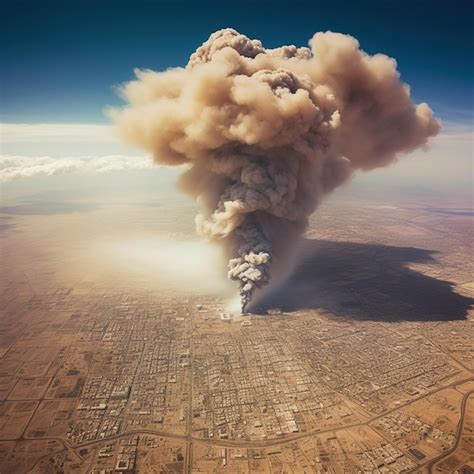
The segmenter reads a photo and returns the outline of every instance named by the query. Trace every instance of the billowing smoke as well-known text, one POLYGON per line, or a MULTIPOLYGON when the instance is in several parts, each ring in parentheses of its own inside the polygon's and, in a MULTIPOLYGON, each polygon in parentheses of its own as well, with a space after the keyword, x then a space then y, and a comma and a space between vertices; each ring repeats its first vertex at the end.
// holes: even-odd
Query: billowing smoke
POLYGON ((243 311, 247 308, 256 289, 267 283, 272 272, 288 255, 323 197, 346 181, 355 170, 367 170, 388 165, 400 155, 423 145, 441 129, 427 104, 416 105, 411 101, 409 87, 401 82, 393 59, 381 54, 371 56, 360 50, 357 40, 349 36, 332 32, 316 33, 309 43, 310 49, 287 46, 275 49, 265 49, 260 41, 252 40, 232 29, 224 29, 215 33, 192 55, 186 67, 170 69, 164 72, 136 70, 137 80, 123 86, 123 96, 131 105, 111 113, 125 141, 151 151, 157 164, 188 165, 180 180, 180 187, 198 200, 202 210, 196 219, 197 231, 212 240, 221 242, 229 260, 229 277, 239 283, 243 311))

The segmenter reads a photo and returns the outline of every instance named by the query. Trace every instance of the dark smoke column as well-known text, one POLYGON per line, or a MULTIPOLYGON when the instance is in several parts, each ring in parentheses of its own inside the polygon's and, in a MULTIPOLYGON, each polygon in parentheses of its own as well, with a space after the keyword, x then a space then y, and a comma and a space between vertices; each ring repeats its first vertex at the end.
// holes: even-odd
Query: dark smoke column
POLYGON ((242 242, 237 251, 238 256, 229 260, 229 270, 228 275, 231 280, 235 280, 239 282, 239 291, 241 299, 241 311, 245 312, 247 306, 250 302, 255 289, 261 286, 267 282, 269 278, 269 267, 271 259, 272 248, 270 243, 264 236, 258 225, 245 223, 238 227, 235 232, 242 242))
POLYGON ((198 232, 223 246, 229 262, 229 277, 239 283, 242 311, 248 308, 255 290, 268 282, 275 262, 282 262, 307 226, 308 218, 315 210, 322 198, 344 182, 358 169, 367 170, 388 165, 399 156, 426 144, 429 137, 436 135, 440 127, 427 104, 412 104, 408 86, 400 82, 395 60, 383 55, 370 56, 360 50, 357 40, 349 36, 330 32, 316 33, 309 43, 312 49, 287 46, 266 50, 258 40, 251 40, 232 29, 224 29, 215 33, 192 55, 186 67, 170 69, 164 72, 136 71, 137 80, 123 86, 122 95, 130 105, 111 113, 121 134, 126 141, 152 152, 156 163, 170 165, 186 165, 180 183, 180 188, 198 200, 202 212, 195 218, 198 232))

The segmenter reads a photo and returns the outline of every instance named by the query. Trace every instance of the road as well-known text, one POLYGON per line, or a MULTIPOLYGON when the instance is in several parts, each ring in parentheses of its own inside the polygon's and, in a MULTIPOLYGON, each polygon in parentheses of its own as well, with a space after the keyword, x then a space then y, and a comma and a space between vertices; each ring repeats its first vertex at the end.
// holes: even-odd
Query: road
MULTIPOLYGON (((192 408, 193 394, 193 363, 194 349, 193 344, 194 338, 190 337, 190 346, 189 385, 188 402, 186 436, 186 444, 185 467, 185 474, 192 474, 192 445, 193 441, 192 430, 192 424, 193 412, 192 408)), ((195 316, 191 315, 191 333, 189 334, 194 334, 194 317, 195 316)))
POLYGON ((462 438, 462 434, 464 426, 465 418, 466 407, 469 397, 474 394, 474 389, 465 394, 462 400, 460 418, 456 432, 456 440, 452 447, 448 450, 444 452, 437 457, 433 459, 427 464, 426 463, 427 471, 430 473, 434 472, 433 469, 435 466, 455 452, 458 447, 460 442, 462 438))
MULTIPOLYGON (((366 421, 347 425, 291 435, 280 438, 260 440, 238 440, 204 439, 192 435, 192 350, 191 346, 190 386, 189 390, 186 434, 180 434, 151 430, 140 430, 123 433, 108 437, 106 441, 110 441, 135 434, 148 434, 186 441, 185 466, 184 472, 188 474, 192 473, 192 453, 193 443, 200 443, 224 447, 239 447, 243 448, 254 447, 270 447, 327 433, 332 433, 351 428, 365 426, 407 405, 445 389, 460 385, 464 382, 472 380, 472 377, 456 381, 432 391, 418 398, 383 413, 366 421)), ((433 467, 454 452, 459 445, 464 425, 464 420, 467 402, 470 395, 474 394, 474 389, 464 394, 461 404, 460 420, 456 432, 456 441, 450 449, 423 465, 419 465, 413 472, 425 467, 431 472, 433 467)), ((106 440, 93 440, 81 443, 73 446, 68 439, 61 437, 42 437, 41 439, 58 440, 80 460, 77 450, 84 447, 102 443, 106 440)), ((25 436, 24 439, 38 439, 25 436)))

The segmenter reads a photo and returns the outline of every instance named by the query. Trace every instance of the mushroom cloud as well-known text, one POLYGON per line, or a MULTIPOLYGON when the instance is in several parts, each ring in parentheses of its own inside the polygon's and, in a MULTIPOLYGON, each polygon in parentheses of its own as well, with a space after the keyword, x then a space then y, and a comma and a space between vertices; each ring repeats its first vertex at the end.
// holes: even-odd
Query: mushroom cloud
POLYGON ((222 245, 228 262, 228 277, 238 282, 242 313, 248 308, 256 289, 268 283, 277 261, 281 266, 308 225, 308 219, 325 196, 348 180, 355 170, 369 170, 389 165, 401 155, 422 146, 441 129, 427 103, 414 104, 411 99, 409 86, 400 81, 396 61, 382 54, 370 55, 361 50, 356 39, 347 35, 328 31, 316 33, 309 42, 309 47, 284 46, 267 50, 259 40, 251 39, 229 28, 216 32, 192 54, 186 67, 171 68, 163 72, 136 70, 137 79, 124 85, 120 92, 128 104, 111 112, 121 137, 127 142, 151 152, 157 165, 186 165, 179 182, 180 188, 195 198, 201 207, 195 225, 200 234, 222 245))

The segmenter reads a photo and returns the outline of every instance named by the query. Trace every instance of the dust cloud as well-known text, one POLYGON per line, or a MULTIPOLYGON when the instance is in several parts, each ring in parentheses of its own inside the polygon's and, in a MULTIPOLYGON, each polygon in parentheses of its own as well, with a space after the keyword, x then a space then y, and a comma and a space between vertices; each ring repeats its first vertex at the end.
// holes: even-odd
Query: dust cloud
POLYGON ((341 185, 357 170, 369 170, 389 165, 401 155, 422 146, 441 129, 427 103, 413 104, 409 87, 401 82, 395 60, 382 54, 369 55, 360 49, 358 41, 351 36, 330 32, 317 32, 309 42, 309 48, 291 46, 269 49, 232 29, 223 29, 215 33, 192 54, 186 67, 169 69, 163 72, 136 70, 137 79, 124 85, 121 92, 128 105, 110 112, 122 138, 127 142, 151 152, 157 164, 186 165, 178 186, 198 201, 201 210, 196 219, 197 230, 203 236, 222 245, 228 262, 228 277, 238 282, 242 311, 247 310, 256 289, 266 284, 285 264, 307 226, 309 217, 324 197, 341 185))

